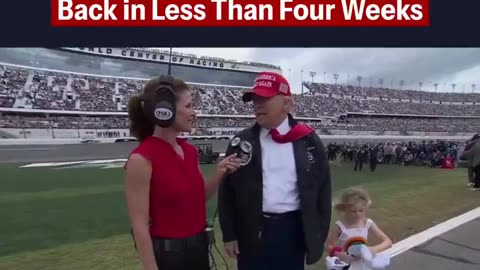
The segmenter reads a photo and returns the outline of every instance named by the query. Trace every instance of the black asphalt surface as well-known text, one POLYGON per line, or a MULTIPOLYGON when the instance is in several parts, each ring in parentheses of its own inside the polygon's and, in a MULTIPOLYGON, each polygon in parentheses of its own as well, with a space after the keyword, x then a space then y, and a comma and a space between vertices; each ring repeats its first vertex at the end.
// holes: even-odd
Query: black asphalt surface
POLYGON ((398 255, 392 259, 389 270, 480 270, 480 218, 477 218, 454 229, 444 234, 430 240, 421 245, 398 255))

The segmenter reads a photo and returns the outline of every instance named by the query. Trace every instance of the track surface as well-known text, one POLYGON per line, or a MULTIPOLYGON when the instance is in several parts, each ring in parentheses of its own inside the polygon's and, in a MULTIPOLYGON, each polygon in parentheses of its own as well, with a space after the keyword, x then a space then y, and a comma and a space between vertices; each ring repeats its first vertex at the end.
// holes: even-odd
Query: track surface
POLYGON ((405 252, 393 258, 391 266, 389 270, 480 270, 480 218, 477 218, 454 229, 438 237, 434 238, 423 244, 405 252))
MULTIPOLYGON (((445 270, 449 269, 462 270, 480 270, 480 218, 477 218, 423 244, 405 252, 400 254, 392 259, 392 265, 387 269, 394 270, 403 270, 407 269, 416 270, 445 270)), ((44 162, 54 162, 88 160, 127 158, 129 153, 138 143, 113 143, 110 144, 55 145, 21 146, 0 146, 0 163, 12 162, 17 163, 44 162)), ((228 140, 222 141, 191 141, 195 144, 200 143, 212 143, 214 152, 224 152, 228 144, 228 140)))
MULTIPOLYGON (((27 145, 23 146, 19 145, 5 146, 0 146, 0 163, 6 163, 10 162, 15 163, 38 162, 51 162, 76 161, 106 159, 127 158, 129 154, 138 143, 136 142, 125 142, 123 143, 110 143, 88 144, 58 145, 27 145)), ((202 140, 204 141, 190 141, 194 144, 211 143, 213 148, 213 151, 223 153, 228 146, 229 140, 216 141, 202 140)))

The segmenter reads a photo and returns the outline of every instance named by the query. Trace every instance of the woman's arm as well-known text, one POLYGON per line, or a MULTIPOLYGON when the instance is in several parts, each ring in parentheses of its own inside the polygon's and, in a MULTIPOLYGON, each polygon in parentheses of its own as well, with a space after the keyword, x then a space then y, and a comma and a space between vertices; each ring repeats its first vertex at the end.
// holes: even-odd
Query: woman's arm
POLYGON ((236 154, 232 154, 221 161, 217 164, 215 171, 212 177, 209 181, 205 181, 205 187, 206 199, 209 200, 217 191, 221 182, 222 182, 225 177, 226 173, 232 173, 236 171, 240 166, 240 159, 236 158, 236 154))
POLYGON ((149 230, 149 200, 150 182, 152 169, 150 163, 140 155, 136 154, 132 154, 128 161, 126 169, 126 196, 128 212, 133 231, 134 238, 139 256, 145 270, 159 270, 155 259, 152 241, 149 230))
POLYGON ((375 254, 379 253, 391 247, 392 246, 392 242, 388 236, 374 223, 373 222, 369 229, 369 234, 372 234, 373 236, 378 238, 381 242, 380 244, 373 246, 369 247, 370 250, 375 254))

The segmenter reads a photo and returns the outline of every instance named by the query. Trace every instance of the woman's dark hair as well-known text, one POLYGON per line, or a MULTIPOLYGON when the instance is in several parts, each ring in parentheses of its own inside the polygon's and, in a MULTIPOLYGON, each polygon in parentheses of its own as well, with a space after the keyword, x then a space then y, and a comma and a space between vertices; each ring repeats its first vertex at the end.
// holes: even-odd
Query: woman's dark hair
MULTIPOLYGON (((160 76, 149 80, 145 85, 142 94, 133 96, 130 98, 128 106, 128 115, 130 122, 130 131, 133 136, 141 143, 146 137, 153 135, 155 125, 146 117, 143 106, 143 101, 153 99, 155 95, 155 90, 159 89, 160 83, 160 76)), ((173 79, 173 89, 177 95, 178 94, 185 90, 189 90, 188 86, 183 80, 173 79)))

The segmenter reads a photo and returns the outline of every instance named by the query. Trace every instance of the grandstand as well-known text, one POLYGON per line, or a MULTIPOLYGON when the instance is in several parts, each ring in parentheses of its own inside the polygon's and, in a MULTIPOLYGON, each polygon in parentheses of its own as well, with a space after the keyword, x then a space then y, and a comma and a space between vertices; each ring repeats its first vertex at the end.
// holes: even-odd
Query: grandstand
MULTIPOLYGON (((195 108, 198 114, 194 135, 230 135, 251 123, 251 107, 241 101, 242 91, 252 85, 255 75, 262 71, 282 72, 279 67, 269 64, 245 62, 149 49, 133 48, 0 48, 0 138, 80 138, 129 137, 126 107, 129 97, 141 91, 145 81, 152 77, 167 73, 171 67, 171 74, 187 81, 194 90, 195 108)), ((439 93, 399 89, 390 89, 347 85, 303 82, 303 86, 308 90, 303 95, 295 95, 295 117, 316 127, 319 134, 332 135, 462 136, 470 136, 480 129, 480 95, 473 93, 439 93)))

